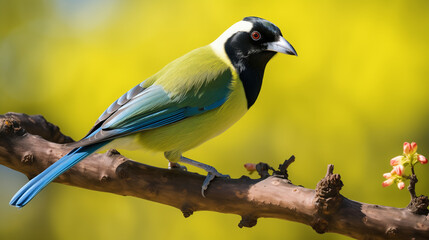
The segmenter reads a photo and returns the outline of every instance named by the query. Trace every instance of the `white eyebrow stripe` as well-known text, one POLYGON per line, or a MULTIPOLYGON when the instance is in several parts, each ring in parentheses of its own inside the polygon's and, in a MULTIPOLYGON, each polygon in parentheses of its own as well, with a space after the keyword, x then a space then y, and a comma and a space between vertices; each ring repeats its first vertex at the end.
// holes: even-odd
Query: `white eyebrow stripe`
POLYGON ((228 39, 233 35, 238 32, 250 32, 250 31, 253 27, 253 23, 252 23, 248 21, 239 21, 230 27, 215 40, 210 45, 216 54, 217 55, 223 60, 228 63, 232 66, 232 65, 225 51, 225 44, 228 39))

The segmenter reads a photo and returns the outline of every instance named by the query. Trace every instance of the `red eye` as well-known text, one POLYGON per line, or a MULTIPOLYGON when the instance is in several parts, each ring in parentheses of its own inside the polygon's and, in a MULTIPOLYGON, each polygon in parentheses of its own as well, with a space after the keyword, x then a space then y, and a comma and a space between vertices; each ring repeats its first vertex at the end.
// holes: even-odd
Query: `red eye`
POLYGON ((256 41, 260 39, 261 38, 261 34, 257 31, 253 31, 251 34, 252 39, 256 41))

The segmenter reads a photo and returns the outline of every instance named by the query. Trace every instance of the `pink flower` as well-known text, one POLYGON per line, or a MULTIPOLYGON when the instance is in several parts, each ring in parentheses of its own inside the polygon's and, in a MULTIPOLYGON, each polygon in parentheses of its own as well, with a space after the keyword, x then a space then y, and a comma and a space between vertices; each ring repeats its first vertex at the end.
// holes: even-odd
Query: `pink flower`
POLYGON ((392 172, 391 170, 391 174, 395 174, 399 176, 402 176, 404 170, 404 166, 400 164, 395 166, 394 165, 392 172))
POLYGON ((407 142, 404 142, 403 147, 403 152, 406 156, 407 155, 416 153, 417 149, 417 144, 414 142, 411 143, 411 144, 407 142))
POLYGON ((384 178, 388 179, 392 177, 392 174, 390 173, 384 173, 383 176, 384 178))
POLYGON ((248 163, 244 164, 244 166, 248 171, 252 172, 256 170, 256 164, 251 163, 248 163))
POLYGON ((397 187, 401 190, 405 187, 405 183, 402 181, 401 181, 397 183, 397 187))
POLYGON ((412 154, 416 153, 417 149, 417 144, 414 142, 413 142, 409 145, 411 145, 411 153, 409 154, 412 154))
POLYGON ((405 168, 405 166, 411 165, 412 168, 418 161, 422 164, 428 163, 428 159, 424 156, 417 153, 417 144, 414 142, 408 143, 410 142, 404 142, 403 147, 403 155, 397 156, 390 160, 390 165, 394 168, 390 171, 392 172, 384 173, 383 176, 386 180, 382 184, 383 187, 386 187, 396 183, 397 187, 401 190, 405 188, 405 181, 410 178, 407 176, 403 176, 405 168))
POLYGON ((411 148, 411 144, 407 142, 404 142, 403 147, 403 153, 407 155, 408 154, 410 153, 411 148))
POLYGON ((422 164, 426 164, 428 162, 427 158, 422 155, 418 155, 418 161, 422 164))
POLYGON ((390 164, 391 166, 395 166, 401 164, 401 162, 404 157, 402 156, 399 156, 395 157, 390 160, 390 164))
POLYGON ((393 182, 394 179, 392 178, 390 178, 386 180, 382 183, 383 188, 384 187, 390 186, 393 182))

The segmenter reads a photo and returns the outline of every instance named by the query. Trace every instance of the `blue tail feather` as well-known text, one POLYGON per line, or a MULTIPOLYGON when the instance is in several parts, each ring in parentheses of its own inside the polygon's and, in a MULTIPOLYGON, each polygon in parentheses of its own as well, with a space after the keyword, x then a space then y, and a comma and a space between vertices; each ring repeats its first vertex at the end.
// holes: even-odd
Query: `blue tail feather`
POLYGON ((109 143, 109 141, 103 142, 73 149, 73 150, 63 157, 46 169, 41 173, 32 179, 17 192, 10 201, 10 205, 12 205, 20 208, 26 205, 30 201, 47 185, 57 177, 85 158, 99 149, 109 143))

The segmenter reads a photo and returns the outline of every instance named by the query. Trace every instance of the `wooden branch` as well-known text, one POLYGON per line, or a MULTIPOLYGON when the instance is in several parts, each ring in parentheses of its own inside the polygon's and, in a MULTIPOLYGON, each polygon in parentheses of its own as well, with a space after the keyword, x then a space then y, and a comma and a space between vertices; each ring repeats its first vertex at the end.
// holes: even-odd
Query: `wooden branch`
MULTIPOLYGON (((333 232, 359 239, 429 239, 429 218, 427 214, 427 205, 413 206, 420 209, 420 214, 407 208, 397 208, 356 202, 343 197, 339 192, 343 185, 339 174, 333 174, 333 166, 329 165, 327 175, 318 183, 316 191, 291 184, 287 177, 286 167, 294 160, 293 158, 281 165, 279 170, 274 172, 274 176, 269 176, 259 179, 251 179, 244 176, 239 179, 214 179, 206 193, 206 198, 201 197, 201 185, 205 177, 195 173, 157 168, 132 161, 122 156, 115 150, 111 150, 104 154, 93 154, 57 178, 56 182, 88 189, 136 197, 162 203, 180 209, 185 217, 189 217, 195 211, 203 210, 237 214, 243 217, 238 227, 251 227, 257 224, 257 219, 262 217, 283 219, 302 223, 310 226, 319 233, 333 232)), ((62 144, 73 140, 69 137, 62 135, 57 127, 49 123, 42 116, 30 116, 23 114, 10 113, 0 116, 0 164, 23 173, 31 179, 72 149, 62 144)))

